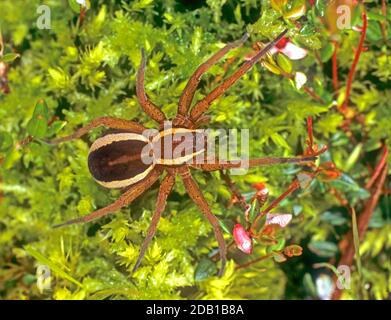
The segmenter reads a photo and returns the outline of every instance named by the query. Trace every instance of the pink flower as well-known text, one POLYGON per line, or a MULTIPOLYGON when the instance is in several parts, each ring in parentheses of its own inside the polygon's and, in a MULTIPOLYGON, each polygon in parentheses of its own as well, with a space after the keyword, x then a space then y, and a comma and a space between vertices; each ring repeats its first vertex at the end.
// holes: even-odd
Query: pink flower
POLYGON ((233 236, 238 248, 239 249, 243 252, 247 254, 251 254, 252 252, 253 245, 252 244, 252 240, 249 234, 242 225, 238 224, 236 224, 233 229, 233 236))
POLYGON ((292 218, 292 215, 290 214, 274 214, 268 213, 266 218, 266 222, 265 225, 269 225, 276 224, 280 226, 282 228, 286 227, 288 225, 292 218))
POLYGON ((307 54, 307 50, 297 46, 290 41, 287 37, 284 37, 269 51, 273 54, 280 52, 284 54, 290 58, 292 60, 298 60, 304 58, 307 54))

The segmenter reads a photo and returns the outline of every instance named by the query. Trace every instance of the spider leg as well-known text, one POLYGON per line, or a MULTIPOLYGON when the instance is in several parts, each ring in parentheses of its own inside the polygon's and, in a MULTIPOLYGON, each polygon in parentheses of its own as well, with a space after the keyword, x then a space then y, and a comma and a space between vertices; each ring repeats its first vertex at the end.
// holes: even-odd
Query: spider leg
POLYGON ((218 86, 214 89, 205 97, 202 100, 198 101, 192 109, 190 114, 191 116, 191 120, 195 121, 208 109, 212 102, 218 98, 229 88, 238 80, 258 62, 262 56, 263 56, 280 41, 287 32, 285 29, 278 37, 272 41, 261 50, 249 60, 244 62, 232 75, 227 78, 218 86))
POLYGON ((187 167, 182 167, 179 172, 181 176, 184 183, 185 188, 190 197, 193 201, 203 213, 211 224, 213 228, 215 236, 219 245, 219 250, 221 262, 221 267, 219 271, 218 276, 222 276, 224 273, 226 263, 226 259, 227 249, 226 244, 224 240, 223 234, 220 228, 218 219, 213 215, 205 198, 204 197, 197 184, 192 177, 190 172, 187 167))
POLYGON ((100 117, 91 121, 90 123, 74 132, 74 133, 68 136, 62 137, 57 139, 46 141, 44 142, 51 144, 58 144, 64 142, 73 140, 81 137, 97 127, 103 126, 108 127, 114 129, 125 130, 141 134, 146 128, 139 124, 135 122, 127 120, 117 118, 109 117, 100 117))
POLYGON ((142 59, 137 74, 136 92, 138 100, 144 111, 154 120, 161 124, 166 120, 165 114, 153 103, 149 100, 145 92, 144 84, 145 72, 146 63, 145 52, 143 48, 141 51, 142 59))
POLYGON ((139 255, 135 264, 133 268, 132 273, 137 270, 154 235, 156 231, 158 223, 160 219, 161 215, 165 208, 167 198, 170 193, 171 192, 175 182, 175 175, 168 174, 163 180, 160 186, 158 197, 157 199, 155 211, 153 215, 151 223, 147 232, 147 235, 142 244, 139 255))
POLYGON ((221 49, 211 57, 205 62, 201 64, 193 74, 189 80, 179 100, 178 110, 178 114, 186 116, 189 109, 194 96, 196 90, 203 74, 215 64, 231 50, 241 46, 248 39, 249 35, 248 33, 245 33, 243 37, 239 40, 229 43, 221 49))
POLYGON ((227 169, 242 168, 248 167, 249 168, 253 167, 271 165, 289 163, 299 163, 315 161, 318 157, 310 155, 312 156, 299 157, 287 158, 273 158, 269 157, 263 158, 249 159, 248 162, 232 161, 227 161, 219 163, 218 161, 213 163, 209 163, 191 164, 192 168, 200 169, 204 171, 214 171, 227 169))
POLYGON ((73 219, 63 223, 53 226, 55 228, 61 227, 67 225, 82 223, 85 223, 102 217, 119 210, 123 207, 128 205, 147 190, 157 181, 160 176, 162 172, 160 168, 155 168, 146 178, 141 181, 137 183, 124 193, 113 203, 103 208, 97 210, 85 216, 73 219))

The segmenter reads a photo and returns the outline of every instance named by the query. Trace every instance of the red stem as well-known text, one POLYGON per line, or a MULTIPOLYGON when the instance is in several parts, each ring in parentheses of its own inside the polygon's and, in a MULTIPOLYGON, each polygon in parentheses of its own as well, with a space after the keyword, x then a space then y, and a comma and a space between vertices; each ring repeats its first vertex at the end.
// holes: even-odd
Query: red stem
MULTIPOLYGON (((365 202, 364 209, 358 217, 357 224, 358 228, 358 232, 360 240, 363 238, 368 227, 369 222, 376 207, 382 193, 382 188, 385 182, 387 175, 387 163, 382 168, 380 176, 376 179, 376 183, 370 190, 371 194, 370 198, 365 202)), ((351 229, 348 234, 340 241, 339 246, 340 252, 343 253, 338 265, 344 265, 351 266, 353 262, 355 251, 354 247, 353 234, 351 229)), ((336 289, 333 294, 332 299, 336 300, 340 299, 342 294, 342 290, 336 289)), ((386 146, 384 147, 383 155, 384 153, 388 154, 388 150, 386 146)), ((379 162, 378 168, 383 157, 382 157, 379 162)), ((375 171, 372 177, 377 173, 375 171)), ((334 277, 335 281, 337 279, 334 277)))
MULTIPOLYGON (((382 21, 381 24, 382 35, 385 42, 386 44, 387 42, 387 24, 386 20, 384 21, 382 21)), ((386 0, 382 0, 382 12, 385 18, 387 18, 387 11, 386 0)))
POLYGON ((344 102, 340 108, 340 110, 344 115, 348 106, 351 90, 352 85, 357 65, 359 61, 360 56, 363 50, 364 42, 366 35, 368 22, 367 21, 367 17, 366 12, 364 7, 362 15, 363 23, 362 31, 358 47, 356 51, 354 59, 351 67, 349 73, 346 88, 346 93, 344 102))
POLYGON ((299 181, 296 179, 289 185, 288 189, 277 198, 264 210, 263 210, 259 213, 257 215, 253 221, 250 228, 250 231, 254 229, 259 219, 264 215, 268 213, 272 210, 284 199, 300 187, 299 181))
POLYGON ((366 189, 367 189, 371 188, 373 184, 379 176, 380 175, 382 170, 386 163, 388 155, 388 151, 387 147, 384 147, 383 150, 381 157, 372 175, 372 176, 366 185, 366 189))

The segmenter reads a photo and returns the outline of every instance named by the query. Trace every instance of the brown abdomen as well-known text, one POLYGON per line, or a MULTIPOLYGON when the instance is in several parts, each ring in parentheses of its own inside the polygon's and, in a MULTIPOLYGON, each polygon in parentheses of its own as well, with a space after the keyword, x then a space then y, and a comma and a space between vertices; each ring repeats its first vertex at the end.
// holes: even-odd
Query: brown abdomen
POLYGON ((125 140, 115 141, 117 134, 111 134, 103 137, 95 141, 91 148, 88 159, 88 167, 93 177, 102 185, 109 188, 120 188, 137 182, 144 177, 143 173, 149 172, 150 164, 144 164, 141 160, 141 153, 143 149, 147 144, 145 141, 135 140, 125 140), (104 143, 111 142, 107 144, 101 145, 103 140, 104 143))

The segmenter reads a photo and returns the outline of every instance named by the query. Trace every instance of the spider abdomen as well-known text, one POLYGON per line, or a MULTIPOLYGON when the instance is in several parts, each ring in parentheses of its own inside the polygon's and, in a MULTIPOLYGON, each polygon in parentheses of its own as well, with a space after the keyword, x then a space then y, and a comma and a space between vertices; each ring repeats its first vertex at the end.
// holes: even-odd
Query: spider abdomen
POLYGON ((88 166, 91 173, 95 180, 104 187, 111 188, 122 188, 128 186, 144 179, 153 168, 153 163, 148 163, 142 159, 142 154, 144 153, 149 142, 144 136, 133 133, 119 133, 115 134, 108 134, 96 140, 91 146, 88 158, 88 166))

